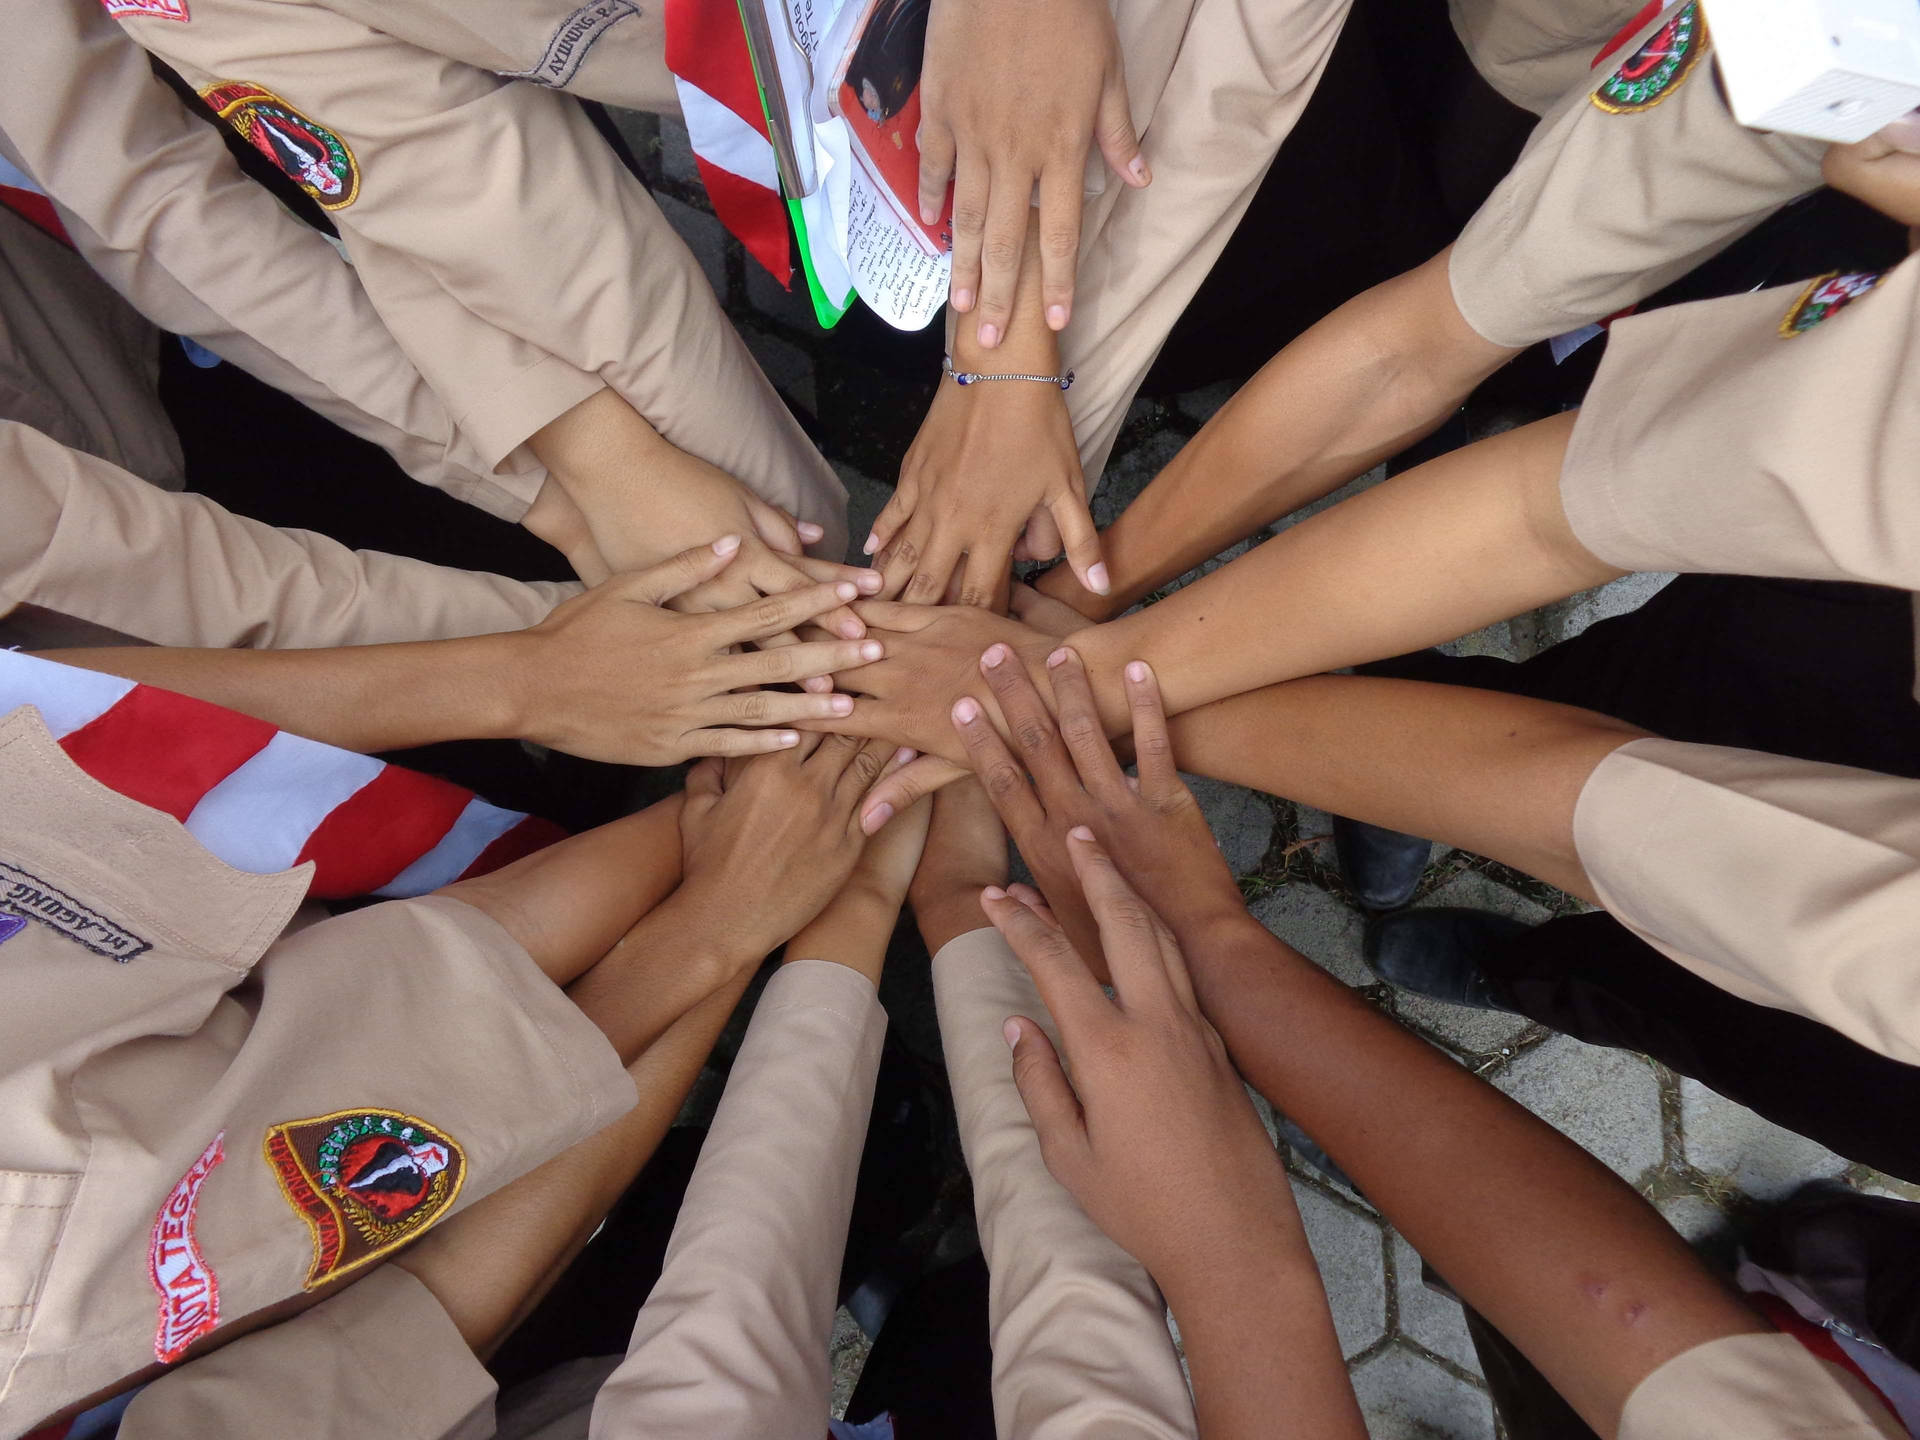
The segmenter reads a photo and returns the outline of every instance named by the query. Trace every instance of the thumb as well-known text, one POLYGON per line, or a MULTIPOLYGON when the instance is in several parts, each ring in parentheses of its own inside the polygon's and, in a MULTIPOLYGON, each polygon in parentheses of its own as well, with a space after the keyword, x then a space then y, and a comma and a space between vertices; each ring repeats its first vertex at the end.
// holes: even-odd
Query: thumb
POLYGON ((1108 165, 1126 183, 1136 188, 1144 187, 1151 182, 1151 174, 1141 153, 1137 136, 1131 120, 1129 100, 1123 72, 1116 66, 1104 85, 1096 120, 1096 141, 1108 165))
POLYGON ((725 570, 739 550, 741 541, 739 535, 726 535, 711 543, 686 550, 661 563, 623 577, 623 598, 660 605, 714 578, 725 570))
POLYGON ((1033 1020, 1017 1015, 1007 1020, 1003 1032, 1012 1050, 1012 1070, 1015 1084, 1037 1133, 1047 1166, 1063 1184, 1067 1183, 1059 1168, 1085 1148, 1085 1118, 1050 1039, 1033 1020))
POLYGON ((710 756, 699 761, 688 770, 685 781, 686 810, 696 815, 702 814, 718 802, 724 790, 724 766, 720 758, 710 756))

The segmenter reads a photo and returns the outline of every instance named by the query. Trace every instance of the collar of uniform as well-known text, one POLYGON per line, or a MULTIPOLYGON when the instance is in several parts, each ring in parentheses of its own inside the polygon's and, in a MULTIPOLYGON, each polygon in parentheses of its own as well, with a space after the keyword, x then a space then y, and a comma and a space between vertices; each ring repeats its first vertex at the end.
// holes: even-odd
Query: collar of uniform
MULTIPOLYGON (((279 935, 306 894, 313 864, 258 876, 234 869, 206 850, 177 820, 106 787, 81 770, 54 741, 36 708, 23 704, 0 719, 0 858, 167 944, 244 973, 279 935)), ((0 905, 4 905, 8 886, 0 880, 0 905)))

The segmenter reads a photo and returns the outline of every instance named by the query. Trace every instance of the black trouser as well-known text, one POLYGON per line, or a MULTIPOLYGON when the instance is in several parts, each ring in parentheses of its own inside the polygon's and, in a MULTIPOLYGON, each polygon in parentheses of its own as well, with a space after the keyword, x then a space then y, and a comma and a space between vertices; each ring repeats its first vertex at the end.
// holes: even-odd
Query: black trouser
MULTIPOLYGON (((1365 667, 1366 672, 1497 690, 1581 706, 1683 741, 1743 747, 1911 777, 1920 776, 1920 708, 1912 698, 1914 629, 1909 595, 1873 587, 1718 576, 1681 576, 1637 612, 1602 623, 1522 664, 1425 652, 1365 667)), ((1894 1062, 1808 1019, 1737 999, 1669 960, 1604 913, 1551 920, 1481 956, 1484 970, 1527 1016, 1591 1043, 1635 1049, 1847 1157, 1909 1180, 1920 1181, 1920 1067, 1894 1062)))

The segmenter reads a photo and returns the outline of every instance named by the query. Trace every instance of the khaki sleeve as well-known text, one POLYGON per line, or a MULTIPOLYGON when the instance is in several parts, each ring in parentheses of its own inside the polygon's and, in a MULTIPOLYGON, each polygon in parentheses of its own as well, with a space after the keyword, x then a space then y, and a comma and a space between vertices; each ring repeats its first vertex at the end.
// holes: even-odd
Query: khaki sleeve
POLYGON ((1449 0, 1449 16, 1458 39, 1481 76, 1506 100, 1537 115, 1544 114, 1572 89, 1591 87, 1590 68, 1595 51, 1632 19, 1639 0, 1449 0))
POLYGON ((1914 936, 1920 933, 1920 781, 1730 748, 1643 738, 1616 749, 1594 769, 1575 804, 1575 849, 1604 907, 1633 932, 1695 974, 1741 998, 1808 1017, 1893 1060, 1920 1064, 1920 970, 1912 963, 1914 936))
POLYGON ((235 128, 263 147, 331 214, 372 300, 423 375, 487 456, 502 456, 578 399, 582 375, 613 387, 672 444, 738 478, 757 494, 844 541, 844 489, 777 396, 728 322, 696 260, 570 96, 500 76, 407 43, 321 5, 293 0, 196 0, 191 24, 123 17, 132 35, 174 65, 235 128), (477 373, 448 330, 420 319, 429 303, 453 304, 532 347, 544 360, 503 386, 496 372, 477 373))
POLYGON ((1544 116, 1513 168, 1466 226, 1450 254, 1450 276, 1455 300, 1468 323, 1491 343, 1517 348, 1598 321, 1650 295, 1730 244, 1788 202, 1821 186, 1822 142, 1749 130, 1734 119, 1721 93, 1698 0, 1683 0, 1638 32, 1544 116))
MULTIPOLYGON (((110 283, 158 325, 192 337, 349 430, 387 449, 410 475, 504 518, 518 521, 545 478, 528 455, 486 454, 459 428, 378 315, 353 270, 323 237, 288 212, 240 171, 219 136, 152 74, 146 54, 91 0, 54 0, 31 14, 14 6, 0 22, 17 81, 0 96, 0 149, 47 189, 79 251, 110 283)), ((477 373, 493 372, 506 383, 545 358, 522 342, 444 303, 439 318, 477 373)), ((567 405, 599 387, 582 379, 567 405)))
POLYGON ((839 1274, 886 1025, 872 982, 855 970, 821 959, 784 964, 761 997, 683 1201, 659 1279, 636 1320, 627 1357, 603 1387, 594 1405, 590 1434, 603 1440, 706 1440, 727 1435, 769 1440, 818 1440, 826 1429, 830 1397, 829 1351, 839 1274))
POLYGON ((1911 258, 1885 274, 1828 275, 1797 285, 1671 307, 1619 321, 1570 438, 1559 481, 1562 504, 1573 533, 1590 552, 1620 569, 1744 574, 1864 582, 1920 591, 1920 487, 1914 484, 1913 459, 1920 449, 1920 259, 1911 258))
POLYGON ((120 1440, 175 1440, 188 1436, 264 1436, 291 1425, 311 1440, 358 1440, 374 1434, 398 1440, 484 1440, 493 1434, 494 1381, 463 1340, 452 1320, 418 1280, 395 1266, 383 1266, 344 1291, 292 1319, 257 1332, 166 1374, 139 1393, 120 1424, 120 1440))
POLYGON ((1057 1033, 1023 965, 996 931, 982 928, 951 940, 932 960, 936 1003, 963 1149, 972 1177, 980 1242, 990 1272, 989 1317, 993 1358, 992 1392, 997 1432, 1027 1440, 1171 1440, 1198 1435, 1192 1402, 1167 1326, 1164 1300, 1144 1268, 1102 1232, 1046 1169, 1035 1132, 1013 1078, 1002 1026, 1015 1013, 1032 1017, 1058 1045, 1057 1033))
POLYGON ((369 551, 355 551, 314 532, 277 528, 237 516, 202 496, 164 492, 103 461, 72 451, 23 425, 0 422, 0 481, 7 499, 7 524, 0 528, 0 610, 29 603, 157 644, 215 647, 302 648, 455 637, 521 628, 535 623, 580 587, 572 584, 530 583, 369 551))
POLYGON ((1907 1440, 1907 1431, 1854 1375, 1811 1354, 1792 1337, 1784 1334, 1745 1334, 1708 1342, 1675 1356, 1642 1381, 1629 1396, 1619 1425, 1619 1440, 1907 1440))

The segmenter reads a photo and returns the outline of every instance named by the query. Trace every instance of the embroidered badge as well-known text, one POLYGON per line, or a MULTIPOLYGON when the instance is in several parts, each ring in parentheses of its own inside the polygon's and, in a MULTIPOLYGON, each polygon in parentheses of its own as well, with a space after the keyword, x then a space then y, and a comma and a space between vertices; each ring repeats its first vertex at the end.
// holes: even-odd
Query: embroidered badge
POLYGON ((354 203, 361 176, 351 151, 338 134, 310 119, 266 89, 242 82, 226 82, 202 89, 200 95, 220 117, 327 210, 338 210, 354 203))
POLYGON ((593 0, 568 16, 555 30, 539 60, 526 70, 502 73, 504 78, 521 79, 552 87, 563 87, 574 78, 592 48, 612 25, 623 18, 641 13, 639 6, 630 0, 593 0))
POLYGON ((101 0, 109 16, 140 15, 186 23, 190 18, 187 0, 101 0))
MULTIPOLYGON (((29 872, 0 860, 0 913, 8 919, 25 919, 39 922, 92 952, 124 963, 150 949, 152 944, 29 872)), ((0 933, 0 942, 18 932, 18 923, 0 933)))
POLYGON ((197 1340, 216 1327, 219 1316, 219 1289, 216 1277, 199 1249, 196 1232, 197 1201, 204 1183, 223 1159, 224 1130, 215 1138, 168 1195, 159 1210, 150 1235, 149 1275, 161 1299, 153 1351, 161 1363, 172 1364, 197 1340))
POLYGON ((1689 0, 1661 26, 1591 94, 1592 104, 1610 114, 1629 114, 1650 109, 1678 89, 1695 68, 1706 47, 1706 26, 1696 0, 1689 0))
POLYGON ((272 1126, 264 1139, 265 1155, 288 1201, 306 1221, 313 1235, 314 1255, 305 1284, 307 1289, 376 1261, 426 1230, 454 1204, 464 1180, 465 1156, 454 1140, 418 1119, 388 1110, 346 1111, 272 1126))
POLYGON ((1830 272, 1809 282, 1780 321, 1779 333, 1782 338, 1791 338, 1812 329, 1855 300, 1868 293, 1880 283, 1884 272, 1858 272, 1845 274, 1830 272))

